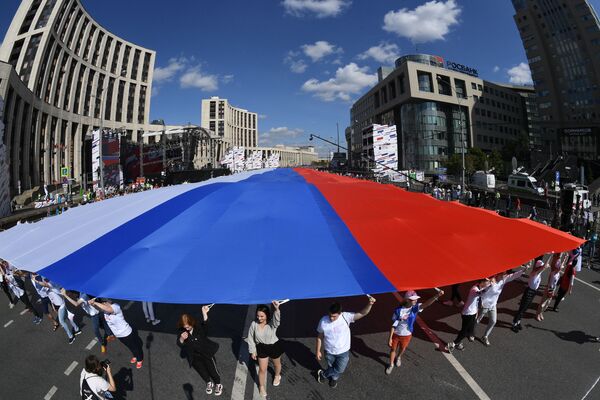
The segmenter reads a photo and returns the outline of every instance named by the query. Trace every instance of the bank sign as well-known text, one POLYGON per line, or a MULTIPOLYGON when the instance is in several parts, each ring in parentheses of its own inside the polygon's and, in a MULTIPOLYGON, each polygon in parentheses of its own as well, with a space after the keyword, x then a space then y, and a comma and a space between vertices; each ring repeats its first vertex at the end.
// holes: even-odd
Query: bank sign
POLYGON ((449 60, 446 60, 446 69, 448 69, 466 74, 470 75, 471 76, 478 77, 478 73, 477 69, 466 66, 449 60))

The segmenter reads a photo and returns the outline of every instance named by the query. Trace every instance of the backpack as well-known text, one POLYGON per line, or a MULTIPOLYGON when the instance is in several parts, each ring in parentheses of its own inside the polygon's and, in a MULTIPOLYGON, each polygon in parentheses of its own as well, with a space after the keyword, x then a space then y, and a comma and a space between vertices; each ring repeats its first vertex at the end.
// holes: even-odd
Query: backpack
POLYGON ((103 400, 92 391, 87 381, 87 377, 83 379, 81 391, 82 400, 103 400))

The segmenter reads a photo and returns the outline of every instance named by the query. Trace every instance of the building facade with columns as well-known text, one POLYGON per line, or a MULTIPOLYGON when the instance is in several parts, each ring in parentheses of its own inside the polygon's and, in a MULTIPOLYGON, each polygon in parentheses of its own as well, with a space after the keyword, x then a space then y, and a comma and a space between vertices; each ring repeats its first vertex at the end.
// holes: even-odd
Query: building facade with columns
POLYGON ((17 188, 24 190, 37 186, 61 182, 60 167, 68 167, 70 178, 77 182, 87 179, 91 172, 90 147, 89 132, 100 127, 124 130, 129 139, 135 140, 145 130, 153 130, 148 122, 155 52, 127 41, 106 30, 87 13, 79 0, 22 0, 0 47, 0 96, 4 98, 3 119, 5 126, 4 142, 8 156, 11 195, 17 194, 17 188))
POLYGON ((223 99, 218 97, 212 97, 209 99, 203 99, 201 106, 201 127, 214 132, 226 142, 232 146, 241 146, 249 148, 258 146, 258 114, 244 109, 232 106, 227 99, 223 99))

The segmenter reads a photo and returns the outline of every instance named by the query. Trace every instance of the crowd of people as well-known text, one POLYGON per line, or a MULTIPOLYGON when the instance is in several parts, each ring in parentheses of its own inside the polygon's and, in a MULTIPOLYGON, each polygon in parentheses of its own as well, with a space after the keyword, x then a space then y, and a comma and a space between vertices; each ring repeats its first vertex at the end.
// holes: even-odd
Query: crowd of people
MULTIPOLYGON (((564 297, 572 292, 576 273, 581 269, 583 254, 580 248, 569 252, 540 256, 518 268, 477 280, 469 289, 466 299, 462 301, 458 284, 452 286, 451 297, 442 304, 461 308, 461 327, 455 339, 446 344, 446 351, 464 350, 464 340, 475 342, 477 325, 487 320, 479 340, 486 346, 491 346, 490 337, 497 320, 497 304, 505 285, 528 272, 528 280, 512 322, 512 330, 517 334, 522 328, 521 320, 526 312, 539 296, 535 319, 543 322, 545 310, 557 312, 564 297), (547 284, 541 294, 542 273, 550 267, 547 284)), ((81 331, 74 319, 74 310, 80 307, 92 323, 93 332, 101 347, 101 353, 106 353, 108 343, 118 339, 131 353, 130 363, 141 370, 144 359, 143 343, 137 330, 128 323, 119 304, 107 298, 97 298, 88 294, 69 291, 39 275, 15 269, 5 261, 0 260, 0 284, 12 309, 19 300, 32 315, 34 324, 40 324, 46 315, 55 332, 60 326, 66 332, 67 343, 72 344, 81 331), (29 294, 25 281, 30 280, 33 291, 29 294)), ((339 302, 334 302, 316 326, 315 358, 320 363, 327 365, 314 373, 319 383, 327 382, 334 389, 349 364, 351 344, 351 325, 367 316, 376 302, 375 298, 368 295, 368 304, 358 312, 346 311, 339 302)), ((194 369, 205 383, 206 394, 222 395, 224 391, 221 375, 217 366, 218 343, 210 339, 208 325, 211 304, 201 307, 201 317, 198 321, 192 314, 185 313, 178 318, 176 344, 182 349, 190 367, 194 369)), ((258 389, 263 398, 267 396, 267 373, 270 360, 274 372, 271 384, 276 387, 283 383, 281 358, 286 349, 276 334, 282 318, 281 305, 288 300, 256 307, 255 318, 249 327, 246 339, 249 355, 258 365, 258 389)), ((385 374, 389 375, 402 364, 402 358, 411 340, 417 316, 446 293, 436 287, 437 293, 425 301, 414 291, 410 290, 402 294, 398 293, 399 306, 392 311, 388 341, 390 352, 385 374)), ((80 394, 86 399, 109 399, 116 388, 109 361, 102 362, 93 354, 86 358, 80 381, 80 394)), ((155 325, 161 322, 155 316, 152 302, 142 302, 147 323, 155 325)))

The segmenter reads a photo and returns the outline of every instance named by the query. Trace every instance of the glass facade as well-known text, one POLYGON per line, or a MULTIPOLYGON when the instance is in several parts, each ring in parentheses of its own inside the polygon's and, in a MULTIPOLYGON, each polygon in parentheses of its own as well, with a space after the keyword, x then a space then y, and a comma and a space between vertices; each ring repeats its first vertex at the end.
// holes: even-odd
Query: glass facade
POLYGON ((434 102, 425 102, 421 103, 409 103, 401 105, 401 136, 405 144, 403 168, 412 168, 425 171, 426 174, 435 174, 451 154, 460 153, 463 148, 461 144, 461 135, 467 142, 468 123, 467 114, 464 109, 455 106, 434 102))

